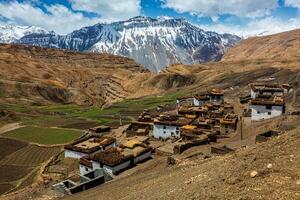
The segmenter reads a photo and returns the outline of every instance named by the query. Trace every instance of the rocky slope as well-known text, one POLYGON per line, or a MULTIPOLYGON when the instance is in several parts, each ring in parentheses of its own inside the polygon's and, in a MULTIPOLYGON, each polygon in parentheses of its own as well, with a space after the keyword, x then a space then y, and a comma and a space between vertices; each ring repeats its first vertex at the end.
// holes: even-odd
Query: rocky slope
POLYGON ((147 68, 152 71, 160 71, 170 65, 175 63, 192 64, 210 61, 220 60, 225 52, 239 42, 240 38, 236 36, 228 34, 219 34, 212 32, 207 32, 191 24, 183 19, 169 19, 164 18, 154 19, 147 17, 140 16, 124 21, 107 24, 97 24, 93 26, 83 28, 64 36, 55 34, 54 32, 40 33, 34 33, 23 37, 16 43, 55 48, 60 48, 78 51, 85 51, 107 53, 128 57, 133 59, 147 68))

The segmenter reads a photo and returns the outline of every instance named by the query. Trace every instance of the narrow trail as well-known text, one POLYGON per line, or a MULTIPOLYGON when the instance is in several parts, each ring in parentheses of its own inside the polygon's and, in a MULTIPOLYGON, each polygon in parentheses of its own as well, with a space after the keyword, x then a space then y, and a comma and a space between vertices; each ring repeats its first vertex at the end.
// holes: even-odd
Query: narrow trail
POLYGON ((21 123, 9 123, 11 124, 7 124, 1 127, 0 128, 0 135, 5 133, 22 127, 25 127, 19 124, 21 123))

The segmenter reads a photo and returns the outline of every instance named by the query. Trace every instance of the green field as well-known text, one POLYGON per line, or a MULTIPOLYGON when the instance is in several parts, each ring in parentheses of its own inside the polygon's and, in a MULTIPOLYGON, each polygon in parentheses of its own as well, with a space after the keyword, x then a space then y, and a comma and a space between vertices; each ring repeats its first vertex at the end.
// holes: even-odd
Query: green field
POLYGON ((22 122, 25 125, 43 127, 64 127, 73 128, 72 125, 79 124, 74 127, 76 129, 86 129, 87 125, 95 126, 95 123, 101 125, 108 125, 114 127, 120 126, 119 125, 120 116, 122 119, 122 123, 126 124, 137 118, 144 109, 155 109, 157 106, 166 104, 171 105, 175 105, 176 98, 188 95, 190 94, 186 92, 178 91, 176 92, 149 96, 133 99, 127 99, 114 104, 107 108, 102 109, 95 106, 80 106, 72 104, 61 104, 41 106, 28 106, 9 104, 1 104, 0 109, 11 111, 17 113, 19 117, 18 121, 22 122), (81 127, 85 128, 80 128, 80 124, 88 124, 81 127))
POLYGON ((64 129, 52 128, 46 128, 30 126, 26 126, 12 131, 10 131, 2 135, 2 136, 10 138, 22 140, 35 143, 47 145, 58 144, 63 144, 71 141, 83 135, 82 131, 64 129))

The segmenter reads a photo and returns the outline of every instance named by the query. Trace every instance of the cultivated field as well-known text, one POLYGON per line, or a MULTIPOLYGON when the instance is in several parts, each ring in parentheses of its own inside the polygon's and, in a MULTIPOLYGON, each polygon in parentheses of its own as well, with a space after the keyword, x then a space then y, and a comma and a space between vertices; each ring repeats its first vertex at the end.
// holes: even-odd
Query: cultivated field
POLYGON ((12 139, 2 138, 0 138, 0 149, 1 147, 0 155, 0 159, 2 159, 12 153, 27 146, 28 144, 25 142, 20 141, 12 139))
POLYGON ((1 160, 0 163, 2 165, 9 165, 26 166, 30 166, 31 167, 36 166, 47 160, 54 155, 58 154, 61 148, 57 147, 41 147, 34 145, 30 145, 17 151, 1 160))
POLYGON ((41 164, 60 152, 60 147, 40 147, 36 145, 31 145, 25 142, 17 140, 6 138, 0 138, 0 155, 1 153, 0 162, 0 195, 13 189, 17 187, 23 187, 30 184, 34 181, 36 174, 37 166, 38 168, 41 164))
POLYGON ((56 144, 63 144, 71 141, 81 136, 83 133, 82 131, 72 130, 67 129, 49 128, 40 127, 26 126, 28 127, 24 127, 11 131, 10 131, 2 135, 5 137, 22 140, 25 141, 30 142, 47 145, 56 144))

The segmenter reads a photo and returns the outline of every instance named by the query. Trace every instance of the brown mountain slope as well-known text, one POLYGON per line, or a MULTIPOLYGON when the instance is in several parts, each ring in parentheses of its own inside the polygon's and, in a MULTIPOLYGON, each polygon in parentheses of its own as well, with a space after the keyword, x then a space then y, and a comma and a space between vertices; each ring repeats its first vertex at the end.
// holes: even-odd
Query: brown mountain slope
POLYGON ((50 49, 18 45, 0 45, 0 101, 4 102, 17 103, 43 104, 54 103, 74 103, 82 105, 97 105, 101 106, 115 102, 126 98, 142 96, 161 92, 171 88, 183 86, 194 82, 190 77, 182 76, 179 74, 160 75, 154 79, 150 78, 156 75, 145 70, 139 65, 132 60, 127 58, 105 54, 81 53, 54 49, 50 49))
POLYGON ((142 67, 138 65, 132 60, 126 58, 103 54, 91 54, 77 53, 59 50, 34 47, 11 45, 0 45, 0 68, 1 72, 0 79, 0 88, 1 100, 8 101, 30 102, 38 104, 50 102, 59 103, 65 103, 74 102, 80 104, 92 104, 97 103, 101 105, 106 102, 120 99, 128 94, 121 84, 123 80, 132 75, 141 74, 145 72, 142 67))
POLYGON ((260 37, 253 37, 245 40, 240 43, 235 47, 229 50, 224 56, 222 60, 225 61, 251 60, 258 59, 269 59, 280 60, 295 59, 300 60, 300 29, 295 30, 291 31, 268 36, 260 37))

